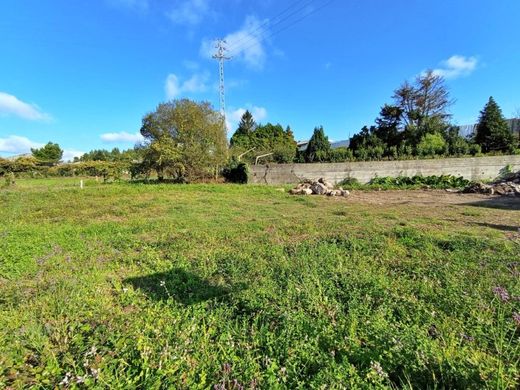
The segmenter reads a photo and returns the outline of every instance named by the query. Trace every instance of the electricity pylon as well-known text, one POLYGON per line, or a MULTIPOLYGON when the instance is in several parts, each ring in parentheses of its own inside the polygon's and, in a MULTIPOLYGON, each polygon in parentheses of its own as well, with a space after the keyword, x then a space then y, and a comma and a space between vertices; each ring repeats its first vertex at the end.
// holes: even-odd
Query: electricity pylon
POLYGON ((225 120, 225 95, 224 72, 224 62, 231 59, 231 57, 226 56, 227 49, 226 46, 226 40, 220 39, 216 41, 215 49, 217 49, 216 53, 212 57, 217 60, 218 60, 219 64, 219 81, 220 103, 220 110, 225 120))

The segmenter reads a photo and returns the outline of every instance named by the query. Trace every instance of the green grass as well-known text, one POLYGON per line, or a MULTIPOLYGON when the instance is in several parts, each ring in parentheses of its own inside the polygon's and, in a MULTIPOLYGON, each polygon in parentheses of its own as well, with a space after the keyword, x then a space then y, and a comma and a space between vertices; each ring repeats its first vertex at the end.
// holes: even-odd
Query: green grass
POLYGON ((450 206, 399 204, 376 206, 343 198, 290 196, 273 187, 226 185, 155 185, 120 183, 104 185, 89 179, 81 191, 76 179, 19 180, 14 188, 0 190, 0 388, 51 388, 61 386, 97 388, 214 388, 218 389, 271 388, 519 388, 519 330, 512 315, 520 310, 520 241, 516 232, 520 211, 458 205, 450 206), (504 302, 492 291, 502 286, 510 295, 504 302))

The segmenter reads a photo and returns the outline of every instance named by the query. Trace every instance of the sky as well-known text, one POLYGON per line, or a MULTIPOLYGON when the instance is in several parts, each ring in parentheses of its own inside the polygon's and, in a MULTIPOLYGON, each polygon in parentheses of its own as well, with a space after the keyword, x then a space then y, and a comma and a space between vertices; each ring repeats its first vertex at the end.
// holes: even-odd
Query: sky
POLYGON ((231 59, 225 63, 226 91, 226 114, 231 136, 244 110, 249 109, 258 123, 278 123, 291 127, 298 140, 309 139, 315 126, 322 126, 332 141, 348 139, 365 125, 372 125, 383 103, 390 103, 393 90, 430 68, 444 76, 455 104, 451 108, 454 124, 473 124, 490 96, 494 96, 507 118, 520 110, 520 0, 218 0, 0 0, 0 156, 10 156, 25 153, 50 141, 59 143, 67 160, 93 149, 130 148, 141 139, 139 133, 142 117, 164 101, 181 98, 210 102, 219 110, 218 64, 212 57, 215 38, 225 38, 231 59))

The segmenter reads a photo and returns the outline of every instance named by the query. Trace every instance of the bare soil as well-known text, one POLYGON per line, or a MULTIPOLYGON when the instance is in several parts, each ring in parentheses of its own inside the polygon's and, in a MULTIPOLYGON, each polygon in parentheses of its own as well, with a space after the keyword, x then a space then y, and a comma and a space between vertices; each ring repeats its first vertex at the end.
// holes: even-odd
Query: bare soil
POLYGON ((444 190, 412 190, 372 191, 359 191, 353 190, 348 198, 351 202, 381 205, 388 205, 392 204, 399 205, 462 205, 505 209, 520 210, 520 197, 516 197, 476 194, 451 193, 444 190))

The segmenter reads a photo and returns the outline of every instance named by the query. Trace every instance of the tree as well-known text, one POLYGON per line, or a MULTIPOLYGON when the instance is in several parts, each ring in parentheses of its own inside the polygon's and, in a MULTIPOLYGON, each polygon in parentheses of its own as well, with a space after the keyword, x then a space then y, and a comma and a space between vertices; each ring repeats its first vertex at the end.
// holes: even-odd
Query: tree
POLYGON ((284 130, 280 124, 274 125, 268 122, 267 124, 254 126, 252 131, 245 132, 239 127, 232 137, 232 147, 235 155, 240 154, 253 148, 254 152, 243 156, 243 159, 250 162, 254 162, 254 156, 272 153, 262 161, 273 161, 279 163, 289 163, 295 159, 297 145, 292 131, 289 126, 284 130))
POLYGON ((312 136, 308 143, 307 147, 304 154, 305 161, 309 163, 316 162, 320 162, 327 161, 330 154, 331 146, 327 136, 325 135, 324 130, 322 126, 315 128, 312 136))
POLYGON ((227 158, 227 145, 226 132, 222 115, 213 109, 211 105, 206 102, 198 103, 185 99, 160 104, 155 111, 144 116, 142 122, 141 133, 145 140, 139 148, 143 154, 142 168, 155 170, 160 181, 166 176, 181 181, 190 181, 212 177, 216 174, 218 168, 224 164, 227 158))
POLYGON ((491 96, 488 101, 488 102, 480 113, 480 117, 477 126, 475 136, 475 142, 481 146, 483 152, 498 151, 508 151, 515 147, 514 135, 512 134, 499 106, 491 96))
POLYGON ((120 151, 117 147, 109 151, 105 149, 96 150, 96 149, 86 153, 79 157, 74 157, 74 162, 100 161, 115 162, 129 162, 137 159, 139 156, 137 152, 138 149, 133 148, 131 149, 120 151))
POLYGON ((240 123, 238 128, 231 138, 230 143, 232 146, 236 142, 238 138, 245 137, 249 137, 252 132, 256 129, 257 125, 251 113, 247 109, 243 115, 242 115, 240 123))
POLYGON ((404 137, 410 142, 415 145, 419 142, 424 135, 428 133, 444 133, 449 125, 449 120, 451 116, 448 112, 449 107, 455 102, 449 97, 449 91, 445 85, 445 81, 443 77, 430 70, 423 74, 419 75, 413 84, 406 82, 399 88, 394 93, 393 97, 395 106, 402 110, 401 122, 404 133, 404 137))
MULTIPOLYGON (((438 140, 439 136, 447 141, 451 126, 449 122, 450 116, 448 109, 453 102, 449 96, 449 92, 444 83, 444 78, 432 71, 427 71, 416 78, 413 83, 406 81, 393 93, 393 104, 385 104, 381 109, 375 126, 363 127, 361 132, 351 138, 349 147, 356 158, 364 160, 386 157, 395 159, 401 156, 409 156, 418 151, 417 146, 422 142, 421 148, 425 147, 425 135, 430 134, 438 135, 434 137, 429 137, 426 141, 438 140)), ((458 138, 453 138, 453 150, 464 149, 464 142, 458 138)), ((445 144, 445 153, 449 148, 445 144)))
POLYGON ((55 165, 61 161, 63 155, 63 151, 57 143, 48 142, 46 145, 41 148, 31 148, 32 155, 40 164, 45 165, 51 165, 49 166, 55 165))

